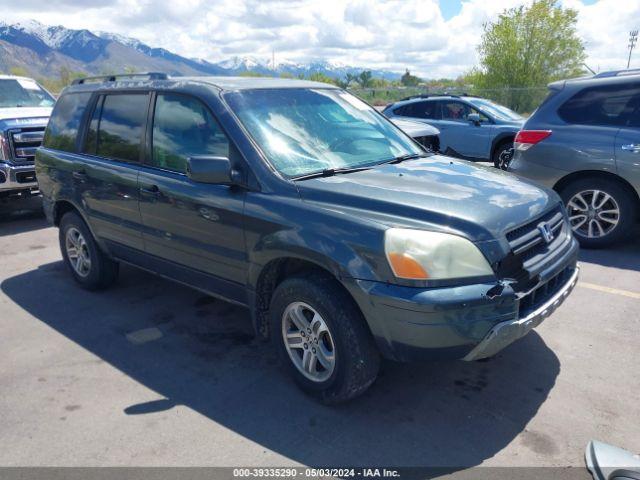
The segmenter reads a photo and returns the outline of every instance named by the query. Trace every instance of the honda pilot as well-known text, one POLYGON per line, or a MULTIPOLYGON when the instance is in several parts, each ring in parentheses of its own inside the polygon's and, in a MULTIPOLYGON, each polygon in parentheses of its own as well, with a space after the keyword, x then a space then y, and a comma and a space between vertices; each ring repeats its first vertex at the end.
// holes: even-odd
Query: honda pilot
POLYGON ((104 289, 116 280, 119 264, 130 264, 250 309, 256 334, 271 339, 284 364, 300 386, 330 404, 345 401, 365 391, 376 379, 381 357, 404 361, 442 358, 476 360, 492 356, 536 326, 561 304, 578 281, 577 248, 558 194, 504 172, 428 152, 370 106, 340 88, 316 82, 267 78, 171 78, 161 73, 84 79, 62 91, 35 162, 46 215, 59 229, 60 250, 72 276, 84 289, 104 289))

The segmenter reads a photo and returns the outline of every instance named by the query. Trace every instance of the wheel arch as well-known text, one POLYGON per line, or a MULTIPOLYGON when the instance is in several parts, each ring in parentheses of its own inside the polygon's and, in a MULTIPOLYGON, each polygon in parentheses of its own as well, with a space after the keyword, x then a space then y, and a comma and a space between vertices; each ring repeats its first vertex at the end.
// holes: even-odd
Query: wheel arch
POLYGON ((495 137, 492 141, 491 149, 490 154, 490 160, 493 160, 494 155, 498 148, 503 145, 509 143, 513 143, 517 132, 502 132, 495 137))
POLYGON ((257 335, 263 338, 270 337, 268 313, 273 294, 277 287, 286 279, 292 276, 316 273, 324 276, 333 281, 341 287, 360 311, 358 304, 349 291, 341 281, 339 275, 325 266, 309 259, 293 256, 282 256, 272 259, 260 268, 256 276, 254 295, 251 307, 253 327, 257 335))
POLYGON ((557 181, 553 188, 556 192, 560 192, 571 183, 577 180, 593 178, 605 179, 613 181, 624 187, 631 195, 635 203, 636 209, 640 211, 640 193, 634 188, 632 184, 622 177, 614 173, 605 171, 593 170, 584 170, 582 171, 574 172, 563 177, 557 181))

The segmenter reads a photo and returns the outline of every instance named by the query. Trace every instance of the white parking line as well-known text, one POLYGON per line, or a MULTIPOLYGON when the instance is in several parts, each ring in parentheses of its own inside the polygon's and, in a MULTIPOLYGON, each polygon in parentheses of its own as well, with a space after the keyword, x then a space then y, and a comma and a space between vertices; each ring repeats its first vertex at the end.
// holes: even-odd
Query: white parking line
POLYGON ((579 286, 590 289, 618 295, 636 299, 640 299, 640 293, 624 290, 614 288, 580 281, 578 284, 579 286))

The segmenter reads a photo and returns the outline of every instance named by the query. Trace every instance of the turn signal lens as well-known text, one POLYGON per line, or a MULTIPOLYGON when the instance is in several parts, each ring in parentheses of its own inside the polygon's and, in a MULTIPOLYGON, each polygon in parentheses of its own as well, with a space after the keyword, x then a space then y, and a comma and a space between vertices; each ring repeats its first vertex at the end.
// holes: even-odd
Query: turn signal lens
POLYGON ((392 252, 388 254, 388 258, 395 275, 400 278, 424 280, 429 278, 428 274, 422 266, 414 259, 410 255, 392 252))

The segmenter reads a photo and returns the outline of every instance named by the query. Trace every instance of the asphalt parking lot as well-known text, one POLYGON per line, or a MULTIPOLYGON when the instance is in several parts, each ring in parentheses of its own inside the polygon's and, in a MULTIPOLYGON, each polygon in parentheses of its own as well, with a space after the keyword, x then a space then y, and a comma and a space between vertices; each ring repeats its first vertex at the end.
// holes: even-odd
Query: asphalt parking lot
POLYGON ((56 231, 35 210, 12 214, 5 204, 0 211, 0 347, 0 466, 279 466, 298 465, 473 466, 582 466, 584 447, 594 438, 634 451, 640 450, 640 404, 637 400, 640 389, 640 243, 633 241, 608 251, 583 251, 581 283, 560 310, 533 332, 489 361, 473 363, 383 364, 381 376, 366 395, 344 406, 324 407, 303 395, 280 371, 267 345, 252 339, 247 311, 132 268, 122 268, 119 284, 106 292, 90 293, 77 288, 61 262, 56 231))

